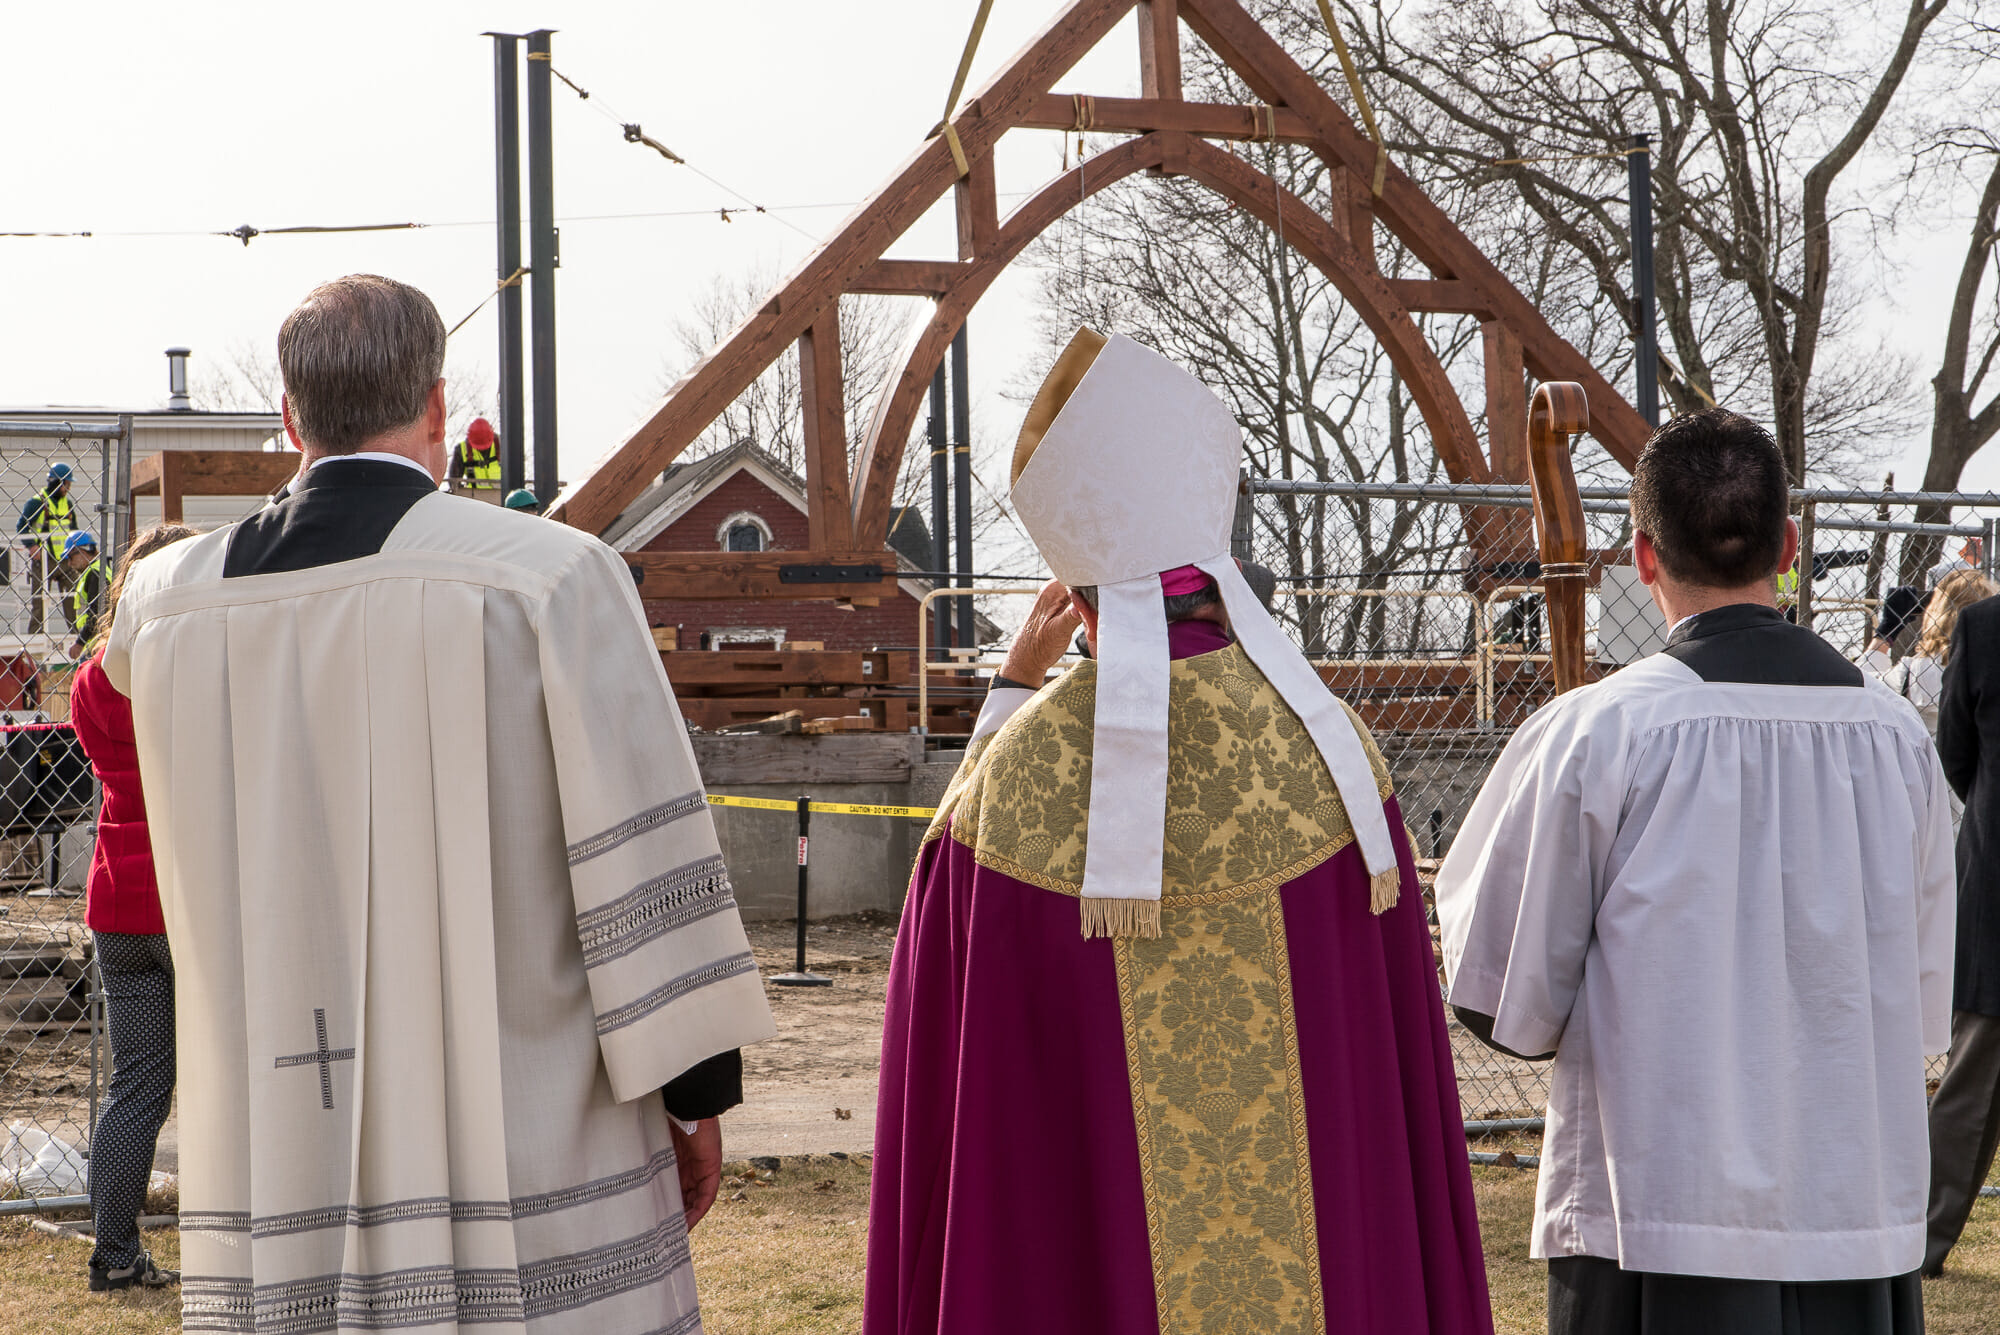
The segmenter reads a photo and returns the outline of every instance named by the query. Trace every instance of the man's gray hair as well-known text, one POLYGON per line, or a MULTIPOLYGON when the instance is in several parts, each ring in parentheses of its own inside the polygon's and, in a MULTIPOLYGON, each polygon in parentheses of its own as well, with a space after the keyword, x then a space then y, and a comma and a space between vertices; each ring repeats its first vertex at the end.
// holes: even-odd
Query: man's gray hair
POLYGON ((447 334, 433 303, 419 289, 373 274, 353 274, 320 285, 283 321, 278 340, 279 363, 292 426, 303 444, 330 454, 353 453, 372 439, 415 422, 424 412, 430 391, 442 372, 447 334))
MULTIPOLYGON (((1205 608, 1220 604, 1220 594, 1214 583, 1210 582, 1202 588, 1188 593, 1164 597, 1165 619, 1169 622, 1187 619, 1205 608)), ((1098 606, 1097 586, 1077 586, 1070 590, 1095 611, 1098 606)))

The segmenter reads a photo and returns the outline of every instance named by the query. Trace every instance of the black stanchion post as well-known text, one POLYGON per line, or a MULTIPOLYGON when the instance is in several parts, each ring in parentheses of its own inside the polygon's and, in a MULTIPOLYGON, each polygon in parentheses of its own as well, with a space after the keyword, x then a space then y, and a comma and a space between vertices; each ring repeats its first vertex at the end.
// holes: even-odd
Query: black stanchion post
POLYGON ((798 869, 796 921, 796 951, 794 971, 771 978, 774 984, 785 986, 831 986, 831 978, 808 971, 806 967, 806 941, 809 883, 809 828, 811 801, 806 795, 797 799, 798 829, 798 869))

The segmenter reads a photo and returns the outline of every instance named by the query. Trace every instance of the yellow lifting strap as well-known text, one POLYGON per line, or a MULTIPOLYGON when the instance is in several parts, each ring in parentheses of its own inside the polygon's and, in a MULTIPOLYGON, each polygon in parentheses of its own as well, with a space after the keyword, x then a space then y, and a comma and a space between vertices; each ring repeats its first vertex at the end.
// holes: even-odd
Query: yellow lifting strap
POLYGON ((950 151, 958 178, 962 179, 969 175, 970 167, 957 133, 950 122, 964 88, 976 51, 993 4, 993 0, 981 0, 966 42, 948 97, 942 121, 929 137, 935 137, 942 134, 950 151))
POLYGON ((1380 197, 1384 188, 1388 163, 1388 153, 1350 52, 1335 18, 1330 0, 1318 0, 1318 5, 1365 128, 1378 149, 1372 184, 1372 195, 1380 197))

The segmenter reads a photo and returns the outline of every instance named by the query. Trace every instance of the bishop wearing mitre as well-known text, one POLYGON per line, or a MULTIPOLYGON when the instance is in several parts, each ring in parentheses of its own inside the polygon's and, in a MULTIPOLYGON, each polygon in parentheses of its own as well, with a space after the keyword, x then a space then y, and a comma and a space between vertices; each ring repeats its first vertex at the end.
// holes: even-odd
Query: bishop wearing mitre
POLYGON ((1229 409, 1186 372, 1137 342, 1084 329, 1061 356, 1029 411, 1012 464, 1012 503, 1055 574, 1002 672, 921 853, 898 935, 887 999, 864 1322, 865 1335, 1152 1335, 1156 1332, 1490 1332, 1491 1326, 1464 1136, 1429 932, 1388 769, 1368 735, 1263 611, 1228 553, 1242 438, 1229 409), (1094 658, 1037 690, 1070 626, 1065 604, 1084 625, 1094 658))

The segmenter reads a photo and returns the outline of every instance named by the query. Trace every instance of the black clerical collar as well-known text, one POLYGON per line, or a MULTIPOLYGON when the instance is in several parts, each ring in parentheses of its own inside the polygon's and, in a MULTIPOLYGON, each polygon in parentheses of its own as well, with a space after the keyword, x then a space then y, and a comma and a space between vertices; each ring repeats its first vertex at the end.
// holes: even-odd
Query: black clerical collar
POLYGON ((1773 605, 1742 603, 1713 608, 1684 618, 1675 625, 1665 647, 1672 648, 1690 639, 1702 638, 1758 626, 1785 623, 1784 615, 1773 605))
POLYGON ((1864 683, 1861 671, 1811 631, 1789 623, 1777 608, 1762 604, 1732 604, 1695 614, 1675 626, 1663 650, 1711 683, 1860 687, 1864 683))

